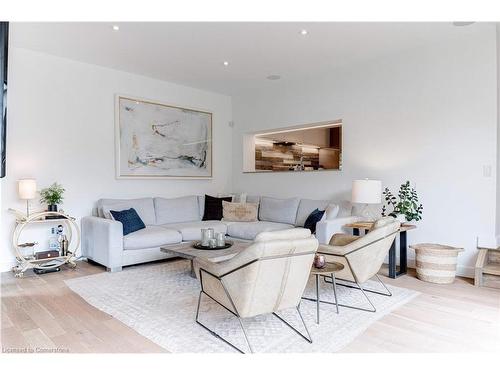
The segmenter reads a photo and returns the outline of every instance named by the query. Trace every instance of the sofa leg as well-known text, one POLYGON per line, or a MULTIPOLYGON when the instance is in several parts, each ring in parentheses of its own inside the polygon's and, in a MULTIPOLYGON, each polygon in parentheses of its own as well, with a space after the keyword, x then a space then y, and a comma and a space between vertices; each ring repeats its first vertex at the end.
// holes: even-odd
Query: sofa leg
POLYGON ((122 266, 118 266, 114 267, 106 267, 106 271, 113 273, 114 272, 118 272, 122 271, 122 266))

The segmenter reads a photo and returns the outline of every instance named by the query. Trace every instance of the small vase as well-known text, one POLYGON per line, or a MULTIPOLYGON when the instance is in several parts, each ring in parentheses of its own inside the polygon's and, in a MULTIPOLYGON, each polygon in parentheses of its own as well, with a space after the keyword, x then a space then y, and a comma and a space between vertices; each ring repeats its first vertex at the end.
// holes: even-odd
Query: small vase
POLYGON ((58 212, 58 209, 56 204, 51 204, 49 205, 48 206, 48 210, 46 211, 53 212, 58 212))
POLYGON ((319 269, 324 268, 326 264, 326 260, 324 256, 324 255, 319 254, 315 255, 315 256, 313 264, 315 268, 319 269))

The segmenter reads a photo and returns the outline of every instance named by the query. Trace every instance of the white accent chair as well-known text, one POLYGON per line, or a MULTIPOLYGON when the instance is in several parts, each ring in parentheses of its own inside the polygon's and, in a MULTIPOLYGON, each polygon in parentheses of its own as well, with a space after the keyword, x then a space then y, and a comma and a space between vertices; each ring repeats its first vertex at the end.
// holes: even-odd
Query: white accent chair
MULTIPOLYGON (((339 233, 332 236, 329 245, 319 245, 318 254, 323 254, 328 262, 338 262, 344 265, 344 269, 336 273, 336 279, 350 282, 350 284, 337 283, 337 285, 341 285, 346 287, 359 289, 363 294, 372 307, 372 309, 367 309, 353 306, 338 304, 338 306, 342 306, 370 312, 376 312, 375 307, 365 292, 369 292, 388 296, 392 295, 387 287, 378 276, 377 274, 385 259, 396 236, 399 231, 400 223, 393 218, 387 217, 375 221, 368 233, 363 236, 355 236, 339 233), (386 292, 365 289, 360 285, 375 276, 385 289, 386 292)), ((320 302, 329 303, 325 301, 320 302)))
POLYGON ((243 319, 263 314, 272 314, 282 321, 307 341, 313 343, 299 309, 300 301, 308 280, 314 256, 318 247, 318 240, 312 235, 308 229, 297 228, 279 231, 259 233, 252 245, 229 260, 217 263, 204 259, 194 258, 194 264, 195 272, 200 282, 201 287, 196 314, 196 322, 239 352, 244 352, 199 321, 200 309, 203 294, 223 307, 238 318, 242 330, 250 352, 254 352, 245 330, 243 319), (307 333, 307 337, 278 315, 279 311, 295 307, 307 333))

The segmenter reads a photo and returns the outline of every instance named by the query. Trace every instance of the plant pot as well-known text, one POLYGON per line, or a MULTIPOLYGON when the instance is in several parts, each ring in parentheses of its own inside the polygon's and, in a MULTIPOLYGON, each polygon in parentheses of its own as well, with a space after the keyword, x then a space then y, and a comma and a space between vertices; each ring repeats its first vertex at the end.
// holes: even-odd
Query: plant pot
POLYGON ((56 204, 50 204, 52 205, 48 205, 48 207, 47 211, 52 212, 58 212, 58 208, 56 204))
POLYGON ((396 217, 397 220, 402 224, 406 223, 407 222, 406 217, 404 214, 398 214, 396 217))

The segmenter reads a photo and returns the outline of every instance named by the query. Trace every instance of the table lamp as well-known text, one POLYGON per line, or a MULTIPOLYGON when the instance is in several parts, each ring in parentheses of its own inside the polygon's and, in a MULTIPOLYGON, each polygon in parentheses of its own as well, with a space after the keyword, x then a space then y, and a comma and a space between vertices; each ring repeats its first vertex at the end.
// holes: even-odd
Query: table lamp
POLYGON ((370 221, 376 220, 372 212, 368 209, 370 204, 381 204, 381 199, 382 185, 380 180, 374 180, 364 179, 362 180, 354 180, 352 186, 352 195, 351 199, 352 203, 357 203, 365 205, 362 211, 362 216, 370 221))
POLYGON ((28 218, 29 216, 29 200, 35 199, 36 197, 37 184, 35 179, 20 179, 22 180, 18 180, 18 194, 20 199, 26 200, 26 214, 28 218))

